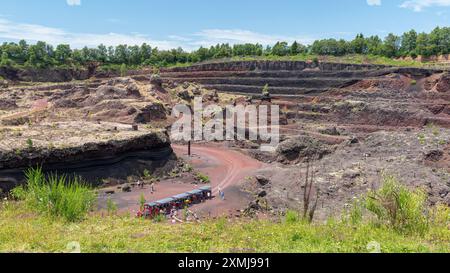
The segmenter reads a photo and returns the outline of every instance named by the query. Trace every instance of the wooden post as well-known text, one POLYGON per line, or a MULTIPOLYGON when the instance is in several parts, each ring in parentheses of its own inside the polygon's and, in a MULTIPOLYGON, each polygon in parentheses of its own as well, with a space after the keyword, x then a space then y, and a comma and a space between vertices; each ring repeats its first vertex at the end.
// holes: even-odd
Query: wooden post
POLYGON ((191 141, 188 141, 188 155, 190 158, 191 154, 191 141))

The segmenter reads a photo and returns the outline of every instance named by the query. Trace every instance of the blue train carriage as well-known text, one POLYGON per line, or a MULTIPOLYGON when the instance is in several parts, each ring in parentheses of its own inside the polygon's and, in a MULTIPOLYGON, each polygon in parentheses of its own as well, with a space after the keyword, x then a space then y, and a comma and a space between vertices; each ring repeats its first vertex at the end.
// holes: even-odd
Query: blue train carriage
POLYGON ((172 197, 175 201, 175 208, 178 209, 183 209, 188 201, 189 203, 190 201, 190 195, 188 193, 184 193, 172 197))
POLYGON ((144 204, 144 206, 143 211, 139 211, 138 213, 138 217, 151 218, 152 218, 160 214, 160 210, 158 204, 154 202, 150 202, 152 203, 148 203, 144 204))
POLYGON ((176 206, 176 203, 174 198, 167 198, 155 202, 159 208, 161 212, 162 213, 168 215, 171 213, 172 208, 176 206))
POLYGON ((212 197, 212 187, 210 186, 205 186, 198 189, 201 190, 203 194, 203 199, 206 200, 211 199, 212 197))
POLYGON ((202 190, 198 189, 188 192, 187 194, 189 194, 190 198, 190 204, 197 204, 201 203, 204 199, 204 194, 202 190))
POLYGON ((212 188, 209 186, 204 186, 204 187, 184 193, 168 198, 153 202, 144 204, 144 210, 138 213, 138 216, 148 218, 152 218, 162 213, 166 215, 170 214, 172 209, 183 209, 193 204, 198 204, 212 198, 212 188))

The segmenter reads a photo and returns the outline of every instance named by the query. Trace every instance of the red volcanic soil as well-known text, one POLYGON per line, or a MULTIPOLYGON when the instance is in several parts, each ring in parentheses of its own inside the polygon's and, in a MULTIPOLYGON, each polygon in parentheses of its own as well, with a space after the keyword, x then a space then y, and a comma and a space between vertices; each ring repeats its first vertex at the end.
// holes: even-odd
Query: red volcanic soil
MULTIPOLYGON (((251 199, 247 193, 241 191, 239 185, 245 182, 246 178, 253 175, 258 170, 265 165, 257 160, 222 145, 206 144, 198 144, 192 146, 192 155, 188 158, 187 151, 187 146, 175 145, 172 146, 178 157, 182 158, 192 166, 197 171, 207 175, 210 177, 214 198, 204 203, 192 207, 191 210, 204 217, 209 216, 214 217, 224 215, 231 215, 235 214, 246 206, 251 199), (219 198, 218 193, 219 187, 225 192, 225 200, 223 201, 219 198)), ((150 186, 140 189, 134 188, 130 193, 118 192, 112 195, 100 194, 99 201, 100 210, 106 208, 106 200, 109 198, 116 203, 120 212, 123 213, 129 212, 135 214, 139 208, 139 200, 142 193, 144 194, 148 202, 155 201, 189 191, 202 186, 189 183, 190 181, 183 181, 183 177, 160 182, 155 187, 156 193, 150 194, 150 186)))

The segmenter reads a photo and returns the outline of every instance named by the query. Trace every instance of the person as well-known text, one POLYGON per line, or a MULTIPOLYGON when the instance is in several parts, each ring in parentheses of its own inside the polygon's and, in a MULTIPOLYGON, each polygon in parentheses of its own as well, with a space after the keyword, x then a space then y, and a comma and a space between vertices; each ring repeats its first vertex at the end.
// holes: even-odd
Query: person
POLYGON ((225 200, 225 195, 224 191, 221 191, 221 199, 224 200, 225 200))

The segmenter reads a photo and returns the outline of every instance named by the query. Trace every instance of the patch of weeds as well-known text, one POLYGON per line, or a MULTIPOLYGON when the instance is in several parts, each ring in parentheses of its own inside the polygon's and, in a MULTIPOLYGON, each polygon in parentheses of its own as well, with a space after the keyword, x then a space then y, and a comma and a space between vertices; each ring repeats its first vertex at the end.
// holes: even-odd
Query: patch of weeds
POLYGON ((143 210, 144 208, 144 206, 146 202, 145 195, 142 193, 141 193, 139 203, 140 205, 140 209, 143 210))
POLYGON ((418 140, 421 145, 426 145, 426 138, 424 134, 423 133, 419 133, 421 134, 418 134, 418 140))
POLYGON ((197 173, 196 177, 200 182, 205 184, 210 183, 210 179, 209 176, 208 176, 205 174, 198 172, 200 173, 197 173))
POLYGON ((292 210, 288 210, 285 215, 285 223, 290 224, 292 224, 298 222, 300 219, 299 213, 297 212, 292 210))
POLYGON ((69 222, 81 221, 93 207, 96 197, 90 186, 82 182, 80 178, 76 177, 69 179, 65 176, 58 176, 53 174, 46 177, 40 168, 31 168, 25 172, 27 184, 19 187, 13 190, 12 194, 14 198, 24 201, 31 210, 53 217, 60 217, 69 222))
POLYGON ((183 172, 185 172, 189 173, 193 171, 193 168, 190 164, 186 163, 185 163, 183 167, 183 172))
POLYGON ((351 224, 356 225, 362 222, 363 218, 363 209, 364 207, 360 199, 355 199, 349 212, 348 219, 349 220, 351 224))
POLYGON ((107 211, 108 215, 115 215, 117 213, 118 209, 117 204, 110 198, 108 198, 107 201, 107 211))
POLYGON ((381 188, 377 190, 373 190, 368 193, 365 206, 367 210, 375 215, 378 223, 391 227, 400 232, 405 233, 418 233, 423 234, 427 231, 429 227, 427 219, 426 193, 422 190, 419 189, 414 191, 410 190, 403 185, 399 183, 397 179, 393 176, 383 176, 383 184, 381 188))
POLYGON ((33 143, 32 139, 28 138, 26 142, 27 146, 27 148, 31 150, 32 148, 33 150, 33 143))
POLYGON ((147 169, 146 168, 143 172, 143 178, 147 180, 151 180, 153 178, 151 172, 147 169))

